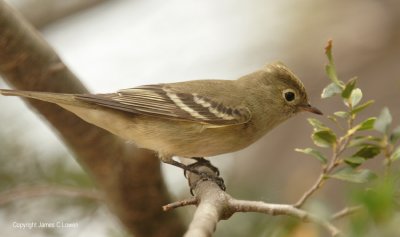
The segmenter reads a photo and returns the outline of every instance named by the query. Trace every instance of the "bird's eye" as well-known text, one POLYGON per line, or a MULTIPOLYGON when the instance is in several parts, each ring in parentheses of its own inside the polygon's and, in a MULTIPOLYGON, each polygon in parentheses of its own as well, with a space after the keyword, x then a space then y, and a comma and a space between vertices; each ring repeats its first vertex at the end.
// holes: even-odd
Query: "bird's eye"
POLYGON ((290 90, 285 90, 283 93, 283 95, 286 101, 290 102, 294 100, 295 100, 295 95, 294 91, 290 90))

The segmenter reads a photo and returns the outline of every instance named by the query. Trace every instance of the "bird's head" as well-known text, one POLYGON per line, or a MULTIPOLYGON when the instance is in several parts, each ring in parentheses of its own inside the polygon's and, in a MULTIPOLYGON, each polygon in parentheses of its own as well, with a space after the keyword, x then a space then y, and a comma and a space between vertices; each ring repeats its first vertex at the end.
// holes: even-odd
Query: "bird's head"
POLYGON ((322 112, 318 109, 310 105, 307 94, 305 88, 303 84, 287 67, 287 66, 280 62, 277 62, 266 65, 262 70, 264 73, 263 80, 268 86, 268 91, 271 95, 270 98, 274 98, 271 102, 276 106, 273 106, 281 112, 289 116, 290 116, 299 112, 305 111, 317 114, 322 115, 322 112))

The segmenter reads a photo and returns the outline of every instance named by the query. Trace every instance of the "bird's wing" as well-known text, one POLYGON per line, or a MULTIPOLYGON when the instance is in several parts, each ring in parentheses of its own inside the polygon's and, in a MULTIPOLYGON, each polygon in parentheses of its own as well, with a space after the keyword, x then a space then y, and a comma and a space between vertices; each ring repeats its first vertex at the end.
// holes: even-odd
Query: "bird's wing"
POLYGON ((214 101, 206 96, 195 93, 186 93, 173 90, 167 86, 162 84, 151 85, 121 90, 116 93, 107 94, 83 95, 75 95, 76 99, 96 104, 102 106, 132 113, 178 120, 191 121, 207 124, 221 126, 240 124, 245 123, 250 120, 251 114, 248 108, 239 106, 235 107, 228 106, 219 101, 214 101))

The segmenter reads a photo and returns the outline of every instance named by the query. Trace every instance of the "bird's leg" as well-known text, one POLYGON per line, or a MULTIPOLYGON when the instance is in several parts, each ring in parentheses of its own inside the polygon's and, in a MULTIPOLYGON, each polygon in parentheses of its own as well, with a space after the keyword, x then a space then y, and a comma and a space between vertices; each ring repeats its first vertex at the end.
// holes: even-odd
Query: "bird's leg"
MULTIPOLYGON (((225 187, 224 180, 220 177, 219 176, 219 169, 214 166, 207 160, 202 157, 196 157, 190 158, 196 160, 196 162, 192 164, 188 165, 186 165, 177 161, 173 160, 172 157, 160 157, 163 162, 180 168, 184 170, 184 174, 186 178, 187 176, 187 172, 190 172, 195 174, 201 177, 200 181, 201 180, 210 180, 214 182, 219 185, 219 186, 222 190, 226 190, 226 185, 225 187), (198 167, 202 167, 200 166, 204 166, 212 170, 216 175, 210 175, 205 172, 198 171, 198 167)), ((190 191, 193 196, 192 187, 190 191)))
POLYGON ((172 157, 168 156, 160 156, 161 161, 164 163, 172 165, 180 168, 184 170, 184 174, 186 178, 186 172, 188 171, 194 173, 198 175, 201 175, 202 172, 198 171, 199 170, 193 169, 196 167, 191 167, 191 165, 186 165, 180 162, 174 160, 172 157))

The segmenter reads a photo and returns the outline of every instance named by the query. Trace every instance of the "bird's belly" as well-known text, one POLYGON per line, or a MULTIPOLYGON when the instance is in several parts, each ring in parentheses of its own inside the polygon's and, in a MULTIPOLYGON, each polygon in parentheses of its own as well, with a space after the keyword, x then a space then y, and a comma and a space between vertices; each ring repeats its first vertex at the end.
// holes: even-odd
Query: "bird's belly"
POLYGON ((233 152, 242 148, 230 143, 225 141, 217 142, 213 141, 209 138, 201 136, 195 136, 190 139, 184 139, 180 140, 174 139, 158 139, 154 136, 150 136, 142 141, 133 141, 140 147, 157 151, 161 154, 168 156, 171 155, 183 157, 208 157, 233 152))
POLYGON ((172 155, 184 157, 207 157, 237 151, 247 146, 252 143, 250 138, 246 140, 246 130, 242 125, 222 127, 213 127, 209 128, 205 125, 201 125, 197 123, 174 121, 174 124, 167 120, 159 120, 154 123, 142 121, 129 133, 133 135, 130 139, 135 142, 137 146, 157 151, 162 154, 167 155, 172 155))

